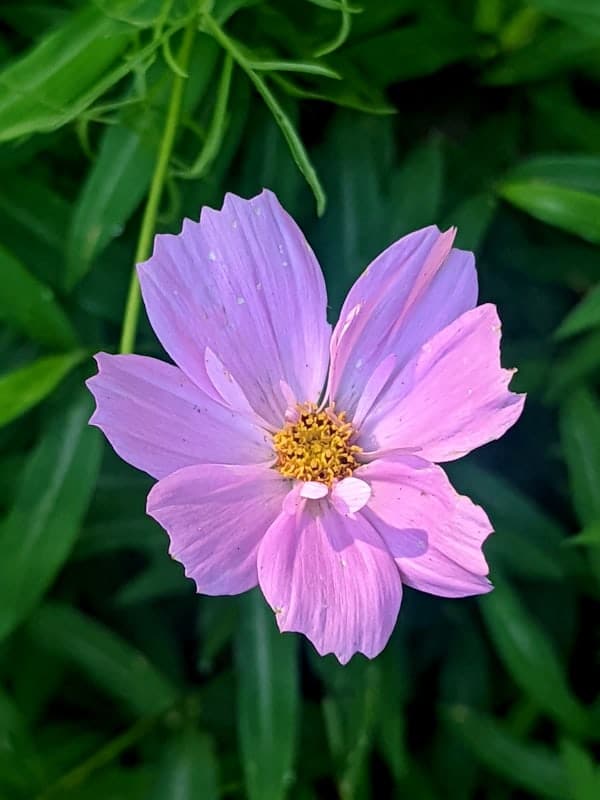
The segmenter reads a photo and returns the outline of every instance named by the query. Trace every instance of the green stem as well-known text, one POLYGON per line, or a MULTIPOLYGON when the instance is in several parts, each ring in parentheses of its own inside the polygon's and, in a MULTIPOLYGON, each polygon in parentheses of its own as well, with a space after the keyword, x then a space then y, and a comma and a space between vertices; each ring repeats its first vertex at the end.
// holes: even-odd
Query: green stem
POLYGON ((72 789, 81 784, 94 772, 110 763, 144 737, 154 728, 161 718, 156 716, 142 719, 137 722, 129 729, 109 742, 97 751, 85 761, 64 775, 41 794, 38 796, 37 800, 48 800, 61 796, 68 790, 72 789))
MULTIPOLYGON (((176 74, 173 79, 173 86, 161 142, 141 226, 135 257, 135 264, 145 261, 150 255, 160 201, 177 131, 185 83, 183 74, 176 74)), ((134 346, 141 301, 140 289, 136 271, 134 266, 131 279, 123 322, 119 353, 131 353, 134 346)), ((186 27, 178 58, 178 64, 183 73, 187 72, 187 67, 197 26, 197 20, 195 17, 186 27)))

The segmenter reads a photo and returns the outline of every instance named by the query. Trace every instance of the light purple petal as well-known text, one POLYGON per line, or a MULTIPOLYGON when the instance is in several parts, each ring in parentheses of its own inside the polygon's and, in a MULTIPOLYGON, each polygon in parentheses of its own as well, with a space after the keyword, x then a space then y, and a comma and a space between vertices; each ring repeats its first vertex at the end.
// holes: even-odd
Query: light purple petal
POLYGON ((418 455, 432 462, 442 462, 455 459, 488 442, 498 438, 515 423, 522 411, 525 396, 510 392, 508 387, 514 371, 500 368, 501 325, 494 305, 486 304, 467 312, 427 342, 403 371, 390 382, 366 416, 357 442, 368 452, 388 451, 397 448, 418 448, 418 455))
POLYGON ((327 366, 330 328, 326 321, 326 293, 321 270, 300 229, 281 207, 274 195, 267 190, 248 201, 228 194, 221 211, 203 208, 199 224, 185 219, 181 235, 157 235, 152 258, 138 267, 143 296, 152 326, 166 350, 191 380, 211 391, 204 358, 207 347, 231 374, 256 413, 276 427, 281 425, 287 404, 280 383, 285 382, 300 402, 316 401, 323 387, 327 366))
POLYGON ((96 400, 97 408, 89 422, 102 430, 115 450, 125 461, 157 478, 161 478, 183 467, 199 463, 215 462, 228 464, 245 464, 273 461, 274 455, 268 434, 256 424, 216 402, 190 381, 179 368, 156 359, 134 355, 112 355, 100 353, 95 356, 100 372, 86 382, 96 400))
POLYGON ((484 593, 492 588, 487 578, 488 568, 482 550, 483 542, 493 530, 483 509, 466 497, 457 494, 442 469, 414 456, 401 456, 394 459, 377 460, 358 469, 355 474, 371 484, 372 495, 367 507, 360 512, 378 532, 395 558, 403 583, 420 590, 445 597, 459 597, 484 593))
POLYGON ((329 491, 327 485, 321 482, 311 481, 303 482, 300 491, 300 497, 307 499, 321 499, 327 496, 329 491))
POLYGON ((358 279, 348 294, 332 337, 329 394, 339 407, 352 415, 375 368, 389 355, 395 355, 395 369, 401 369, 424 342, 467 310, 473 308, 477 300, 477 280, 472 253, 451 248, 455 230, 441 233, 434 225, 405 236, 378 256, 358 279))
POLYGON ((244 466, 227 466, 215 464, 205 464, 184 468, 158 482, 148 495, 147 512, 166 529, 170 539, 169 553, 184 565, 186 575, 195 581, 198 592, 211 595, 238 594, 257 585, 257 549, 268 528, 280 512, 289 485, 277 472, 262 465, 244 466))
POLYGON ((358 651, 371 658, 381 652, 391 635, 399 609, 402 595, 399 573, 389 552, 369 523, 358 515, 356 519, 344 518, 325 501, 308 501, 296 515, 281 514, 275 521, 260 545, 258 557, 259 582, 266 599, 275 612, 280 630, 301 632, 309 638, 321 655, 332 652, 344 664, 358 651))
POLYGON ((368 483, 354 476, 343 479, 335 484, 332 491, 331 499, 332 503, 338 512, 346 516, 355 513, 364 507, 367 503, 371 494, 371 489, 368 483))

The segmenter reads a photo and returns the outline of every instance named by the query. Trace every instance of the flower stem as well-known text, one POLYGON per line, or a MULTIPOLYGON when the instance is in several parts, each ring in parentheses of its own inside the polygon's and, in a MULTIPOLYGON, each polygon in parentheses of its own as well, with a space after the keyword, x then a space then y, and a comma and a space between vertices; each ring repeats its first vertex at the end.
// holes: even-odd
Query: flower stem
POLYGON ((68 772, 38 796, 36 800, 49 800, 53 798, 62 796, 67 791, 79 786, 89 778, 91 774, 111 763, 125 751, 129 749, 156 727, 161 718, 160 716, 141 718, 130 728, 103 746, 82 763, 68 772))
MULTIPOLYGON (((176 135, 181 108, 188 63, 197 26, 197 20, 195 17, 186 27, 177 61, 182 74, 174 74, 172 91, 157 159, 145 208, 135 255, 135 265, 150 257, 152 240, 154 235, 158 210, 176 135)), ((119 351, 121 353, 129 353, 133 350, 140 308, 141 294, 135 266, 131 277, 123 323, 119 351)))

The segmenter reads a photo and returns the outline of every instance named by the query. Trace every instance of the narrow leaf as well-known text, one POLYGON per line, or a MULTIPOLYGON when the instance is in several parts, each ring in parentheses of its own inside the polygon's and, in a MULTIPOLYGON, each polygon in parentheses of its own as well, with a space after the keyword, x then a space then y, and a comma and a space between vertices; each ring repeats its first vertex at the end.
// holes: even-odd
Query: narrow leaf
POLYGON ((297 650, 298 638, 292 634, 280 635, 271 612, 258 590, 241 597, 241 621, 235 643, 235 651, 238 681, 238 727, 248 800, 282 800, 291 781, 296 748, 299 696, 297 650))
POLYGON ((4 425, 23 414, 50 394, 74 366, 82 360, 84 354, 81 350, 70 353, 43 357, 25 366, 0 376, 0 426, 4 425))
POLYGON ((498 190, 501 197, 532 216, 544 222, 576 235, 592 243, 600 243, 600 196, 586 192, 565 188, 561 186, 535 179, 527 181, 507 181, 500 185, 498 190))
POLYGON ((596 0, 528 0, 531 5, 585 32, 600 35, 600 6, 596 0))
POLYGON ((558 339, 564 339, 595 327, 600 326, 600 283, 598 283, 572 310, 563 321, 557 330, 555 336, 558 339))
POLYGON ((125 50, 131 39, 133 30, 109 18, 92 4, 75 14, 69 15, 64 23, 42 39, 34 48, 0 71, 0 142, 35 132, 52 130, 75 116, 84 97, 92 92, 95 84, 102 84, 110 69, 125 50))
POLYGON ((535 156, 519 164, 511 170, 506 180, 518 182, 533 180, 540 181, 554 185, 600 195, 600 157, 577 154, 576 155, 563 154, 559 155, 535 156))
POLYGON ((264 80, 252 67, 249 61, 235 42, 224 32, 210 15, 205 15, 204 20, 207 30, 215 39, 231 56, 246 74, 260 95, 271 112, 289 146, 292 157, 311 188, 315 197, 318 215, 321 216, 324 212, 326 204, 326 196, 300 137, 281 105, 264 80))
POLYGON ((219 797, 216 759, 212 742, 209 737, 189 728, 181 733, 164 748, 164 753, 158 767, 154 788, 148 800, 215 800, 219 797))
POLYGON ((47 604, 39 609, 32 617, 28 625, 28 634, 45 649, 77 668, 102 690, 119 701, 135 714, 144 715, 160 714, 176 703, 178 699, 178 690, 142 653, 99 622, 69 606, 57 604, 47 604))
POLYGON ((572 693, 565 673, 549 638, 530 615, 515 593, 504 583, 496 582, 495 590, 480 602, 482 613, 497 652, 514 681, 544 712, 577 735, 583 735, 588 731, 589 721, 584 707, 572 693))
POLYGON ((41 283, 16 259, 0 245, 0 271, 2 275, 2 292, 0 296, 0 318, 33 340, 47 346, 59 349, 66 349, 74 346, 76 342, 76 334, 69 320, 55 298, 52 290, 41 283))
POLYGON ((561 414, 561 431, 564 454, 567 463, 573 500, 578 517, 583 525, 591 524, 600 520, 600 409, 596 400, 589 390, 581 388, 566 397, 561 414))
POLYGON ((521 741, 509 734, 503 726, 493 718, 463 706, 453 706, 442 710, 443 717, 463 739, 471 752, 480 762, 510 782, 534 793, 535 796, 551 798, 553 800, 564 800, 567 795, 567 784, 565 771, 554 753, 545 747, 521 741))
MULTIPOLYGON (((172 76, 168 68, 161 64, 148 74, 153 86, 151 97, 133 111, 128 108, 123 112, 118 123, 108 128, 102 139, 98 155, 82 187, 69 228, 66 249, 67 260, 64 284, 69 290, 87 273, 93 262, 111 240, 122 232, 123 227, 141 202, 149 187, 156 160, 158 147, 157 132, 165 124, 163 119, 170 92, 172 76)), ((196 46, 190 65, 190 77, 187 81, 183 101, 183 111, 188 114, 194 108, 210 84, 218 49, 212 40, 205 36, 201 46, 196 46)))
POLYGON ((34 607, 54 579, 71 551, 93 490, 100 459, 100 442, 97 432, 87 426, 91 409, 89 397, 82 392, 62 414, 55 417, 31 456, 24 472, 15 502, 0 529, 0 549, 4 555, 0 562, 0 638, 6 636, 34 607))
POLYGON ((571 791, 569 795, 570 800, 596 800, 600 795, 600 770, 592 755, 570 740, 564 740, 561 745, 562 760, 566 771, 571 791))

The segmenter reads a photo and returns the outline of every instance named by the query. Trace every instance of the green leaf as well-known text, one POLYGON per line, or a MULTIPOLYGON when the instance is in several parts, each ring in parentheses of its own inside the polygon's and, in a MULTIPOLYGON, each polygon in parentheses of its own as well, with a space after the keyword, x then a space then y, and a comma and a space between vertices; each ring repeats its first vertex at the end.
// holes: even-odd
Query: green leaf
POLYGON ((332 201, 326 215, 309 231, 309 240, 321 257, 327 280, 329 301, 334 314, 338 312, 344 297, 354 280, 381 248, 382 243, 388 243, 392 237, 396 239, 398 221, 393 203, 387 203, 386 190, 393 154, 393 129, 391 119, 361 115, 359 118, 347 111, 338 111, 328 127, 324 143, 318 154, 319 168, 332 201))
POLYGON ((593 330, 588 333, 585 333, 567 349, 565 355, 556 358, 547 384, 547 397, 553 401, 560 401, 569 394, 573 387, 592 376, 597 370, 600 365, 600 331, 593 330))
POLYGON ((477 50, 477 41, 470 26, 460 23, 456 15, 450 16, 439 9, 436 13, 420 19, 416 22, 388 29, 378 35, 361 39, 359 43, 345 49, 345 53, 358 67, 374 86, 387 86, 393 83, 432 74, 446 66, 474 55, 477 50))
MULTIPOLYGON (((0 142, 35 132, 52 130, 74 118, 81 109, 93 101, 99 86, 104 91, 113 81, 106 84, 111 69, 130 43, 133 31, 108 17, 91 4, 77 13, 69 15, 64 23, 42 39, 34 48, 0 71, 0 142)), ((115 78, 122 77, 121 73, 115 73, 115 78)))
POLYGON ((580 533, 570 537, 565 544, 572 545, 583 545, 600 546, 600 520, 597 520, 586 526, 583 529, 580 533))
POLYGON ((71 551, 92 492, 100 458, 100 442, 97 432, 88 427, 91 403, 89 396, 81 391, 61 414, 55 416, 33 452, 24 471, 16 499, 0 530, 0 547, 5 556, 0 561, 0 638, 4 637, 26 617, 53 581, 71 551))
POLYGON ((10 172, 3 172, 0 184, 0 240, 3 246, 28 268, 34 275, 44 283, 56 287, 60 284, 59 277, 63 269, 65 240, 70 211, 70 207, 65 199, 44 182, 27 178, 23 175, 10 172))
POLYGON ((498 186, 498 193, 507 201, 536 218, 544 222, 576 235, 592 243, 600 243, 600 197, 589 192, 566 188, 561 185, 534 178, 527 180, 507 180, 498 186))
POLYGON ((371 696, 371 709, 376 710, 375 714, 369 713, 366 719, 371 718, 374 724, 378 750, 385 759, 394 778, 399 783, 409 772, 411 759, 408 748, 409 719, 405 709, 410 696, 409 679, 410 670, 405 651, 395 646, 395 640, 391 641, 377 660, 379 675, 379 698, 376 706, 372 703, 373 697, 371 696))
POLYGON ((596 0, 527 0, 531 5, 580 29, 587 33, 593 33, 600 36, 600 6, 596 0))
POLYGON ((168 743, 158 767, 154 787, 147 800, 216 800, 219 796, 217 772, 217 764, 211 738, 192 729, 186 729, 168 743))
MULTIPOLYGON (((322 706, 328 741, 335 765, 340 796, 344 800, 359 796, 360 788, 367 779, 367 770, 382 701, 382 671, 377 663, 372 663, 360 658, 353 659, 349 664, 342 666, 331 656, 326 658, 314 657, 313 664, 324 685, 325 691, 322 706)), ((401 739, 402 730, 388 726, 390 733, 401 739)))
MULTIPOLYGON (((98 156, 89 172, 78 197, 68 233, 66 248, 67 259, 64 284, 69 290, 88 272, 93 262, 112 239, 120 234, 123 227, 144 197, 150 184, 158 150, 157 131, 161 129, 170 91, 172 76, 168 68, 162 64, 148 74, 153 86, 152 96, 134 111, 128 108, 122 113, 120 121, 107 129, 102 139, 98 156)), ((187 81, 182 110, 187 114, 194 108, 210 83, 218 51, 212 40, 204 36, 195 51, 190 66, 191 78, 187 81)))
POLYGON ((292 779, 296 751, 299 698, 298 651, 298 637, 294 634, 280 634, 271 611, 257 590, 240 598, 241 618, 235 642, 235 652, 238 682, 238 728, 247 796, 249 800, 283 800, 292 779))
POLYGON ((0 271, 2 275, 2 292, 0 296, 0 318, 35 341, 47 346, 62 349, 73 347, 76 343, 76 334, 69 320, 55 298, 52 290, 42 284, 28 272, 25 267, 0 245, 0 271))
POLYGON ((0 426, 5 425, 23 414, 50 394, 62 380, 82 359, 85 354, 82 350, 70 353, 43 357, 27 365, 0 376, 0 426))
POLYGON ((600 282, 589 291, 589 292, 571 311, 563 321, 554 336, 558 339, 564 339, 595 327, 600 326, 600 282))
POLYGON ((325 65, 315 61, 297 61, 278 59, 257 59, 253 57, 249 57, 248 62, 249 67, 255 71, 272 72, 291 72, 314 75, 337 80, 341 79, 339 73, 325 65))
POLYGON ((193 586, 190 581, 185 579, 181 566, 172 560, 165 557, 165 553, 161 552, 157 557, 155 562, 139 573, 126 584, 117 594, 114 601, 116 605, 125 606, 141 603, 146 603, 154 599, 177 595, 193 594, 193 586))
POLYGON ((450 226, 455 226, 457 230, 455 246, 476 252, 482 247, 486 235, 496 214, 497 204, 496 198, 492 195, 483 193, 470 196, 464 200, 446 216, 441 228, 445 229, 450 226))
POLYGON ((335 51, 343 45, 349 36, 351 29, 351 13, 356 13, 357 9, 351 9, 346 0, 339 0, 339 2, 334 2, 326 0, 308 0, 319 6, 320 5, 326 8, 335 9, 337 8, 340 12, 340 22, 338 31, 331 41, 319 47, 315 55, 319 57, 335 51))
POLYGON ((562 759, 567 775, 568 782, 571 790, 568 796, 572 800, 596 800, 600 795, 600 770, 592 755, 570 740, 564 739, 561 744, 561 751, 562 759))
POLYGON ((107 16, 114 20, 138 27, 148 27, 152 25, 163 15, 165 6, 173 14, 173 0, 167 3, 162 0, 137 0, 133 3, 129 0, 94 0, 95 5, 107 16))
POLYGON ((512 168, 507 177, 507 181, 518 182, 533 180, 580 191, 600 195, 600 157, 577 154, 573 155, 560 154, 562 155, 536 156, 512 168))
POLYGON ((75 284, 89 269, 93 260, 113 237, 120 232, 122 226, 144 197, 149 184, 156 155, 144 134, 153 120, 142 114, 141 125, 132 128, 120 124, 109 127, 102 140, 98 156, 87 176, 76 204, 66 244, 66 266, 63 283, 67 289, 72 289, 75 284))
POLYGON ((154 784, 155 772, 145 764, 138 767, 127 766, 119 767, 112 765, 94 774, 92 779, 85 780, 80 785, 70 786, 66 792, 62 790, 57 793, 49 795, 49 800, 62 800, 63 796, 69 800, 148 800, 151 788, 154 784))
POLYGON ((565 771, 555 754, 546 747, 519 740, 508 733, 503 725, 490 716, 480 713, 461 705, 442 708, 442 715, 445 720, 463 739, 474 757, 491 770, 506 779, 510 784, 522 787, 538 796, 550 798, 554 800, 564 800, 567 796, 567 781, 565 771))
POLYGON ((598 489, 600 485, 600 409, 596 400, 589 390, 582 388, 567 395, 561 411, 561 434, 564 454, 567 464, 574 506, 580 521, 584 526, 600 520, 600 493, 598 489))
POLYGON ((433 137, 432 139, 409 152, 398 171, 392 176, 390 188, 390 211, 393 218, 393 235, 397 237, 419 228, 439 222, 438 215, 443 191, 443 156, 440 137, 433 137))
POLYGON ((509 198, 518 205, 541 219, 571 232, 576 233, 593 242, 598 240, 598 224, 593 221, 594 210, 600 200, 600 158, 594 156, 576 155, 536 157, 514 168, 508 175, 504 187, 508 186, 509 198), (515 197, 510 193, 516 193, 515 197))
POLYGON ((34 796, 43 785, 44 779, 44 768, 29 731, 25 720, 12 699, 0 685, 0 792, 7 797, 24 798, 34 796))
POLYGON ((596 68, 599 62, 597 44, 597 37, 583 32, 567 29, 563 25, 544 30, 524 47, 509 53, 505 59, 491 68, 482 78, 484 84, 497 85, 511 85, 542 80, 568 73, 574 69, 596 68))
POLYGON ((320 217, 324 213, 326 204, 326 197, 317 175, 299 135, 283 108, 262 77, 252 68, 251 64, 238 45, 224 32, 210 15, 206 14, 203 19, 207 30, 241 68, 246 74, 274 117, 289 147, 293 159, 312 190, 316 201, 317 213, 320 217))
POLYGON ((558 522, 510 483, 494 473, 464 461, 452 465, 449 470, 453 483, 459 491, 464 492, 483 505, 490 517, 496 533, 487 540, 485 547, 492 569, 499 566, 513 574, 527 579, 562 580, 570 573, 577 573, 580 569, 579 559, 570 559, 562 546, 567 540, 567 535, 558 522))
POLYGON ((199 154, 192 165, 187 170, 183 170, 173 173, 180 177, 187 179, 196 179, 202 177, 208 170, 221 149, 227 126, 227 113, 233 68, 233 62, 230 56, 226 55, 217 89, 213 113, 204 142, 199 154))
POLYGON ((146 656, 99 622, 87 616, 70 606, 57 604, 45 604, 30 619, 27 630, 30 637, 49 652, 60 657, 67 663, 80 670, 92 682, 136 715, 153 715, 162 713, 175 704, 179 697, 179 690, 150 663, 146 656))
POLYGON ((566 674, 547 635, 530 615, 517 596, 507 584, 497 581, 494 591, 479 602, 489 632, 498 654, 514 681, 547 715, 556 720, 568 730, 579 736, 588 733, 589 721, 585 708, 571 692, 566 674))

